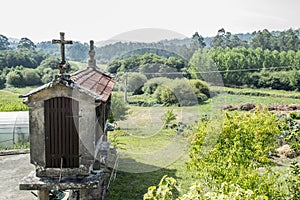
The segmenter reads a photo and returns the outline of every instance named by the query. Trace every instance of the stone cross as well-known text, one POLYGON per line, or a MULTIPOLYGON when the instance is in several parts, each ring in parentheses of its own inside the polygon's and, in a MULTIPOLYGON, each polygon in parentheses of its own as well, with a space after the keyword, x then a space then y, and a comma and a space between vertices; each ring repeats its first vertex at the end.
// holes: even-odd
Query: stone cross
POLYGON ((61 62, 58 67, 60 71, 61 74, 63 74, 68 67, 70 65, 66 65, 65 52, 65 44, 72 44, 74 43, 70 40, 65 40, 64 37, 65 32, 64 34, 64 32, 60 32, 60 40, 56 40, 54 39, 52 40, 52 44, 60 44, 61 48, 61 62))

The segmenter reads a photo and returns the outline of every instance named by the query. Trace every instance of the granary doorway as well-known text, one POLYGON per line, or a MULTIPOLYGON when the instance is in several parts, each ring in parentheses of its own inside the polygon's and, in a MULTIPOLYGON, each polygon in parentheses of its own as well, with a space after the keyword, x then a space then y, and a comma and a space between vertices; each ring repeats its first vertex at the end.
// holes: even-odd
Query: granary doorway
POLYGON ((78 133, 79 115, 79 105, 78 101, 70 98, 64 97, 57 97, 46 100, 44 103, 45 125, 45 146, 46 168, 79 168, 79 137, 78 133))

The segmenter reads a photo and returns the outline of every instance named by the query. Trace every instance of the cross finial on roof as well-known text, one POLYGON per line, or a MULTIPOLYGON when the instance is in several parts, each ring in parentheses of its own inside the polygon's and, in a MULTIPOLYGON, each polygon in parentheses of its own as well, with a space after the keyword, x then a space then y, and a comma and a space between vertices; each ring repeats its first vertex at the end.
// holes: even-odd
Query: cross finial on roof
POLYGON ((88 61, 88 66, 91 67, 95 68, 96 66, 96 61, 94 57, 95 55, 94 45, 94 41, 92 40, 90 40, 90 48, 89 53, 90 59, 88 61))
POLYGON ((65 53, 65 44, 72 44, 74 43, 70 40, 65 40, 64 37, 65 32, 64 34, 64 32, 60 32, 60 40, 56 40, 54 39, 52 40, 52 44, 60 44, 61 48, 61 61, 59 65, 58 66, 59 70, 62 75, 69 66, 69 64, 66 64, 65 53))

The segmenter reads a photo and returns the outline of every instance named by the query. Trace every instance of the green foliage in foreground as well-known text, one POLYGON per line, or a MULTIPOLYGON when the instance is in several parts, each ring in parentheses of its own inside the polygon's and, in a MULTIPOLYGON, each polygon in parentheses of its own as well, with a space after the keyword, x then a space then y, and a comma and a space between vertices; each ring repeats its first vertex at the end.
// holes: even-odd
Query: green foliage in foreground
MULTIPOLYGON (((275 137, 281 134, 281 127, 284 126, 284 120, 278 120, 277 116, 265 110, 261 110, 253 113, 237 113, 226 114, 223 119, 205 119, 199 122, 195 129, 195 134, 192 139, 191 144, 190 156, 191 160, 188 164, 188 168, 196 170, 195 176, 199 179, 191 186, 189 191, 176 199, 185 200, 216 199, 299 199, 300 190, 299 185, 300 172, 298 164, 294 163, 290 168, 290 173, 283 178, 271 168, 272 164, 271 159, 267 156, 276 148, 275 137), (218 122, 223 125, 218 127, 218 122)), ((144 194, 144 199, 150 200, 162 199, 169 200, 177 198, 172 194, 177 190, 177 185, 175 180, 164 177, 159 185, 148 187, 148 193, 144 194), (165 195, 160 199, 161 194, 165 195)))
POLYGON ((197 130, 191 144, 191 149, 190 153, 191 161, 188 166, 198 171, 198 176, 207 186, 210 190, 214 188, 220 189, 223 183, 230 185, 235 184, 244 189, 253 191, 256 196, 264 195, 272 199, 283 197, 285 195, 280 182, 276 182, 279 176, 270 169, 271 162, 268 156, 269 152, 273 152, 275 147, 275 137, 281 134, 280 128, 282 122, 272 113, 263 110, 252 113, 238 113, 226 114, 222 130, 216 129, 216 121, 211 120, 199 122, 197 130), (216 144, 210 149, 206 148, 213 137, 220 132, 216 140, 216 144))

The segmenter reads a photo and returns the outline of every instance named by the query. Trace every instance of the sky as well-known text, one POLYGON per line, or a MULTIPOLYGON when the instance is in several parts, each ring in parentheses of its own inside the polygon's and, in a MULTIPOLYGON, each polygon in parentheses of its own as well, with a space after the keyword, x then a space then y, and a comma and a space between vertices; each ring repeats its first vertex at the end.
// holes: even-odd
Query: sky
POLYGON ((216 35, 218 30, 222 28, 232 33, 244 33, 267 29, 270 31, 275 30, 286 30, 290 28, 296 29, 300 28, 300 0, 4 0, 1 1, 0 24, 0 34, 7 36, 5 37, 19 38, 26 37, 35 42, 48 41, 55 39, 59 39, 59 32, 65 32, 66 39, 75 41, 88 42, 89 40, 102 41, 113 39, 129 39, 139 41, 147 41, 163 39, 169 39, 177 37, 191 37, 196 31, 204 37, 216 35))

